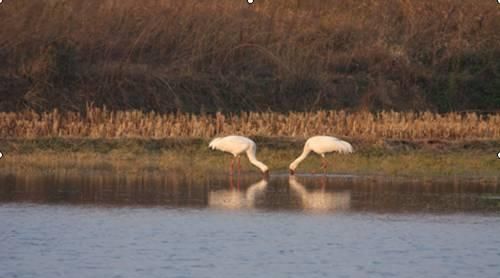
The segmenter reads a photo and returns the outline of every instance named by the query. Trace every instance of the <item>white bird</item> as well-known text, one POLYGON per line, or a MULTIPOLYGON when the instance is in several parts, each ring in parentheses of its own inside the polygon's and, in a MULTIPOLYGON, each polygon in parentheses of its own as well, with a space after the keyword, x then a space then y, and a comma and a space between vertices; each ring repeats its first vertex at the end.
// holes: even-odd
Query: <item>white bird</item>
POLYGON ((322 158, 322 169, 326 172, 327 164, 325 158, 325 154, 330 152, 347 153, 352 153, 353 149, 351 144, 345 141, 339 139, 335 137, 327 136, 315 136, 308 139, 305 144, 303 151, 301 155, 289 165, 290 174, 294 176, 295 171, 298 166, 308 155, 312 151, 321 156, 322 158))
POLYGON ((212 140, 209 144, 209 148, 215 150, 219 150, 225 152, 231 153, 234 157, 231 162, 231 175, 233 171, 234 161, 238 157, 238 166, 240 170, 240 155, 245 152, 251 164, 252 164, 261 170, 266 177, 269 173, 269 168, 263 163, 256 158, 256 143, 247 137, 232 135, 230 136, 222 137, 218 137, 212 140))

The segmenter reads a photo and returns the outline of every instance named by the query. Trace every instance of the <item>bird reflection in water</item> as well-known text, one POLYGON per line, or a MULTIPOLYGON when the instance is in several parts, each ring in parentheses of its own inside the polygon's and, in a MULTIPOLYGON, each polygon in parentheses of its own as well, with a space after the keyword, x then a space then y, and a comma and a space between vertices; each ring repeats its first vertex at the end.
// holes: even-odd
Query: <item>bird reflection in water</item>
POLYGON ((238 185, 234 186, 232 177, 230 177, 230 190, 225 190, 209 191, 208 202, 209 207, 225 209, 232 209, 253 208, 257 199, 262 195, 268 185, 268 181, 265 179, 260 180, 260 181, 253 184, 246 190, 240 190, 240 178, 237 179, 237 184, 238 185))
POLYGON ((289 176, 289 185, 291 190, 299 196, 302 204, 303 209, 309 211, 339 211, 348 210, 350 207, 351 199, 351 195, 350 191, 333 192, 329 192, 325 191, 326 183, 325 177, 321 179, 321 189, 317 190, 312 190, 308 191, 296 178, 295 176, 289 176))

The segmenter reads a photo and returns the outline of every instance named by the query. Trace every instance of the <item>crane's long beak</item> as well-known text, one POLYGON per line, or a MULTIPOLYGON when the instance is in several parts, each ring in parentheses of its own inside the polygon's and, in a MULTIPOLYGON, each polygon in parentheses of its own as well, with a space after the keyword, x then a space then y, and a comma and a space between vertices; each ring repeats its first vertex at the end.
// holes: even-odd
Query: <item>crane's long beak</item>
POLYGON ((294 174, 295 176, 295 171, 291 169, 289 169, 289 174, 293 176, 294 174))

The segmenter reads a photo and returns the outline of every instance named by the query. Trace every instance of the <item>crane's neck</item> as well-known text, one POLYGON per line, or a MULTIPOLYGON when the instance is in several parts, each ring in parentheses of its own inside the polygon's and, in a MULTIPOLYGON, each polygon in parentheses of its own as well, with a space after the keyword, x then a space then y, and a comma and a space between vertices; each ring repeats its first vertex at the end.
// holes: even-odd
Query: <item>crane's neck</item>
POLYGON ((264 173, 267 173, 269 169, 265 164, 258 160, 257 159, 255 154, 256 152, 255 148, 251 148, 246 152, 247 154, 247 156, 251 164, 252 164, 258 168, 264 173))
POLYGON ((299 164, 307 157, 311 150, 309 149, 307 145, 306 145, 301 155, 290 164, 289 168, 292 174, 293 173, 294 173, 299 164))

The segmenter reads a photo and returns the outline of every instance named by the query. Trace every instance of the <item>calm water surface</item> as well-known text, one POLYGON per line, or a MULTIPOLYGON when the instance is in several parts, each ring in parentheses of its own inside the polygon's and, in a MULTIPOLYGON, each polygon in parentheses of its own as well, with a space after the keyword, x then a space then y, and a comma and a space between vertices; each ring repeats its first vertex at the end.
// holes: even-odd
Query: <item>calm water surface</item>
POLYGON ((248 173, 236 179, 218 175, 195 178, 191 175, 150 171, 131 173, 91 170, 38 170, 1 171, 0 176, 0 277, 367 277, 500 277, 500 192, 497 178, 480 179, 464 178, 418 179, 332 175, 326 177, 274 175, 267 181, 248 173))

